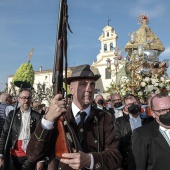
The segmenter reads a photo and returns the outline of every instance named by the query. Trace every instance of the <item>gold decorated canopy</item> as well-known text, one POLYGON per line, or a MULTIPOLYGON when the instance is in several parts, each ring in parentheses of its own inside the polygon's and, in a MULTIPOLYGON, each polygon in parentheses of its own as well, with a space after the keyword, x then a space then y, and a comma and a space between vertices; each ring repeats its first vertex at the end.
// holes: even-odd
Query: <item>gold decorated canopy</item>
MULTIPOLYGON (((140 15, 140 23, 142 24, 140 28, 136 31, 136 39, 134 44, 130 43, 130 40, 125 46, 125 50, 128 51, 128 49, 137 49, 139 44, 143 44, 144 45, 144 49, 146 50, 148 49, 153 50, 157 50, 161 52, 165 50, 165 48, 160 40, 151 29, 147 24, 148 24, 148 19, 146 15, 140 15)), ((138 19, 139 21, 139 18, 138 19)))

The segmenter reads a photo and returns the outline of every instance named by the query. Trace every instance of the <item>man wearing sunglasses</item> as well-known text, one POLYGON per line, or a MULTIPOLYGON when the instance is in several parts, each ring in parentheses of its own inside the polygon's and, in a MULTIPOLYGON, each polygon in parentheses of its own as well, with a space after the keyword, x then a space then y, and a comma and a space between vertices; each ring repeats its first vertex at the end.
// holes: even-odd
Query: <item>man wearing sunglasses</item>
POLYGON ((165 94, 156 94, 151 100, 151 111, 152 115, 155 119, 155 120, 148 124, 133 131, 132 140, 132 152, 129 158, 129 168, 132 170, 157 170, 170 169, 170 115, 170 96, 169 96, 165 94))

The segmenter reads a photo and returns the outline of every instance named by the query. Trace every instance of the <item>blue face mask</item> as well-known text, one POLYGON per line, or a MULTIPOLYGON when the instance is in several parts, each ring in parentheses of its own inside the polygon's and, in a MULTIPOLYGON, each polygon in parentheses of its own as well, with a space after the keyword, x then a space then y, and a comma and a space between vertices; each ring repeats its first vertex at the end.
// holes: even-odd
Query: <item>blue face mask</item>
POLYGON ((126 105, 123 105, 117 108, 113 108, 116 110, 123 110, 125 106, 126 105))

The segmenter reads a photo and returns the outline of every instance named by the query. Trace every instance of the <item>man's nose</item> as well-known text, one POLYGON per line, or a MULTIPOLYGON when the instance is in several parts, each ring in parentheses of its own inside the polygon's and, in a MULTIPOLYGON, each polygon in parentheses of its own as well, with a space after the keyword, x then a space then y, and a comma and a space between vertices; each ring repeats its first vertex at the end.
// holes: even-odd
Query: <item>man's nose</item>
POLYGON ((86 87, 86 91, 91 91, 91 87, 89 82, 86 87))

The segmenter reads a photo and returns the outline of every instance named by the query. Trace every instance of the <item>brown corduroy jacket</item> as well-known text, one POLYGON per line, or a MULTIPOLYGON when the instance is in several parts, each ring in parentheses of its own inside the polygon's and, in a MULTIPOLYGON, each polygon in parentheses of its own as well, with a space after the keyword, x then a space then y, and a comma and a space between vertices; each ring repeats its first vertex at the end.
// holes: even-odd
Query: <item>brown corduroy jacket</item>
MULTIPOLYGON (((121 156, 117 148, 117 143, 115 137, 114 126, 111 115, 106 112, 102 110, 91 107, 91 112, 89 116, 86 120, 84 126, 84 137, 81 146, 85 153, 92 153, 94 160, 94 165, 93 170, 116 170, 121 164, 121 156)), ((69 166, 60 162, 59 160, 55 158, 54 154, 55 150, 55 139, 57 136, 56 128, 50 130, 46 130, 42 128, 41 124, 39 124, 36 129, 34 134, 32 136, 27 148, 27 156, 30 161, 33 162, 40 160, 45 157, 49 157, 49 163, 48 170, 55 170, 59 169, 64 170, 72 170, 69 166)), ((73 116, 73 115, 70 109, 66 115, 68 120, 68 121, 75 131, 77 135, 77 125, 73 116)))

